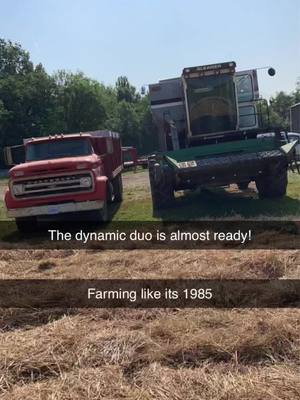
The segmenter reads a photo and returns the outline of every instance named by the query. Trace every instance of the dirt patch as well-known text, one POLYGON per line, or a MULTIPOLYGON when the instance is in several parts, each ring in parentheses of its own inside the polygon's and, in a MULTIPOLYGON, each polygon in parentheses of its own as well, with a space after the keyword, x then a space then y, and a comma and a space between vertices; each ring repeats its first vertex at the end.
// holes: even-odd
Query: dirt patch
POLYGON ((125 190, 132 190, 136 188, 142 188, 146 190, 150 190, 150 185, 149 181, 148 170, 144 170, 142 171, 132 172, 128 172, 122 175, 123 184, 125 190))

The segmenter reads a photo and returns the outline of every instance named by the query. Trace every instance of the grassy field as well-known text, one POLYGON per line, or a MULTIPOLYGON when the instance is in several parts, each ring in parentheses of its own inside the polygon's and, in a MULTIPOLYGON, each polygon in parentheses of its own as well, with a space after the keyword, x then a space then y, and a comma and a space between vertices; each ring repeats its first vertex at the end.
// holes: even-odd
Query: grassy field
MULTIPOLYGON (((298 400, 300 396, 300 309, 241 309, 227 310, 205 309, 156 309, 150 310, 102 309, 0 309, 0 398, 6 400, 183 400, 298 400)), ((287 279, 300 277, 300 251, 252 250, 128 250, 45 250, 1 250, 0 255, 0 275, 2 279, 111 278, 142 278, 261 279, 276 278, 287 279)), ((171 215, 177 211, 189 218, 195 211, 197 217, 210 216, 214 206, 218 216, 233 216, 274 215, 294 217, 299 214, 299 177, 291 175, 287 197, 276 202, 258 200, 254 188, 242 194, 233 186, 227 191, 216 191, 179 196, 177 209, 170 210, 171 215)), ((143 171, 135 174, 129 172, 124 175, 125 199, 113 218, 117 220, 153 219, 147 173, 143 171)))
MULTIPOLYGON (((115 400, 179 400, 183 399, 200 400, 250 400, 299 399, 300 393, 299 364, 300 360, 300 310, 287 309, 235 310, 194 309, 114 310, 67 310, 7 309, 0 311, 0 399, 63 400, 94 400, 98 399, 115 400)), ((47 251, 20 251, 2 251, 0 255, 0 273, 3 278, 90 278, 94 277, 121 278, 229 278, 240 277, 249 278, 300 277, 300 255, 299 251, 178 251, 77 251, 73 250, 47 251)))
POLYGON ((147 171, 142 171, 131 175, 132 182, 137 181, 137 183, 128 184, 130 174, 126 174, 125 188, 126 188, 124 201, 114 216, 114 220, 135 220, 139 221, 158 220, 189 220, 213 218, 258 218, 262 217, 275 218, 296 218, 300 216, 300 176, 297 174, 290 173, 287 194, 283 199, 259 199, 254 183, 251 184, 248 190, 242 192, 234 185, 227 189, 213 189, 201 192, 195 192, 179 193, 174 207, 157 215, 153 215, 151 197, 147 171))
MULTIPOLYGON (((111 210, 113 220, 118 221, 126 221, 179 220, 189 220, 213 218, 234 218, 238 219, 245 218, 284 218, 288 219, 300 217, 300 177, 298 174, 290 173, 287 194, 283 199, 259 199, 254 183, 251 184, 248 190, 240 192, 234 184, 226 189, 212 189, 201 192, 197 191, 177 194, 175 206, 166 211, 160 213, 160 215, 153 215, 150 189, 147 170, 140 169, 135 173, 129 170, 123 175, 124 187, 124 200, 121 205, 111 210)), ((0 219, 7 219, 2 198, 0 204, 0 219)), ((7 184, 7 179, 0 179, 0 194, 3 199, 4 188, 7 184)))
POLYGON ((3 199, 4 193, 5 188, 7 185, 8 180, 5 178, 0 178, 0 221, 1 219, 5 219, 7 218, 6 216, 3 199))

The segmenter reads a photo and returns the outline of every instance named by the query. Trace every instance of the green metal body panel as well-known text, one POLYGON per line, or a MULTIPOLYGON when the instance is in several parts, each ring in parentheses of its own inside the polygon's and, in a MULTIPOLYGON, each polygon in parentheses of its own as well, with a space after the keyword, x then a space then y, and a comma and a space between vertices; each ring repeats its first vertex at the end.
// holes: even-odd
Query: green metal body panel
POLYGON ((172 151, 164 153, 165 158, 172 166, 178 167, 180 162, 196 161, 203 158, 222 156, 227 156, 237 154, 242 154, 255 153, 275 150, 281 148, 275 137, 264 137, 264 138, 235 141, 221 143, 187 148, 176 151, 172 151))

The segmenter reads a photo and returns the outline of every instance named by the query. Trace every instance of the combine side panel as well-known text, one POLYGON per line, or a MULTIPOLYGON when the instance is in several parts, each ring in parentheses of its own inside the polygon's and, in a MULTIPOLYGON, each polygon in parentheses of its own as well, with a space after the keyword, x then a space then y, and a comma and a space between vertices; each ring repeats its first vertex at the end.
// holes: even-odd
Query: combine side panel
POLYGON ((290 109, 290 117, 291 131, 294 132, 300 133, 300 103, 293 105, 290 109))
POLYGON ((181 78, 175 78, 173 79, 163 80, 156 84, 149 85, 149 93, 151 101, 151 109, 154 121, 158 129, 159 141, 159 150, 164 151, 173 150, 170 121, 174 121, 178 134, 180 148, 185 147, 186 125, 186 116, 183 95, 182 82, 181 78))

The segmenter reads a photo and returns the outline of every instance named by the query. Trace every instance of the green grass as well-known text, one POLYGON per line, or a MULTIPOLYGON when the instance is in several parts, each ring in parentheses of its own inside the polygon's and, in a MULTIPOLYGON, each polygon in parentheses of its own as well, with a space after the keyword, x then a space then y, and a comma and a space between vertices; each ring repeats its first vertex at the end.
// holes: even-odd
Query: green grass
POLYGON ((4 203, 1 199, 0 204, 0 220, 7 219, 6 215, 5 206, 4 208, 4 203))
POLYGON ((175 199, 175 206, 154 216, 152 212, 152 206, 150 193, 146 192, 144 188, 136 188, 125 193, 124 200, 117 212, 114 216, 113 220, 118 221, 124 220, 129 221, 169 220, 173 221, 178 220, 189 220, 223 218, 284 218, 288 219, 300 217, 300 176, 297 174, 290 173, 287 195, 283 198, 279 199, 259 199, 256 191, 250 189, 245 192, 229 192, 221 188, 202 192, 187 193, 175 199))
POLYGON ((6 178, 0 178, 0 213, 0 220, 5 219, 7 219, 4 204, 3 197, 2 193, 4 192, 6 185, 7 187, 8 179, 6 178))
MULTIPOLYGON (((249 190, 245 192, 229 192, 222 189, 217 189, 201 192, 186 193, 176 198, 175 206, 163 212, 159 215, 153 215, 151 197, 150 192, 146 190, 144 186, 140 186, 128 189, 124 192, 124 200, 120 205, 116 206, 111 210, 114 221, 130 221, 181 220, 191 220, 217 218, 284 218, 288 219, 300 217, 300 176, 297 174, 290 173, 287 195, 281 199, 259 199, 257 193, 253 190, 249 190)), ((0 219, 7 219, 3 201, 0 201, 0 219)), ((5 184, 4 180, 0 180, 0 185, 5 184)))
POLYGON ((137 166, 135 170, 134 167, 130 167, 126 168, 125 167, 122 171, 123 176, 125 174, 135 173, 144 171, 145 170, 141 167, 143 166, 137 166))

